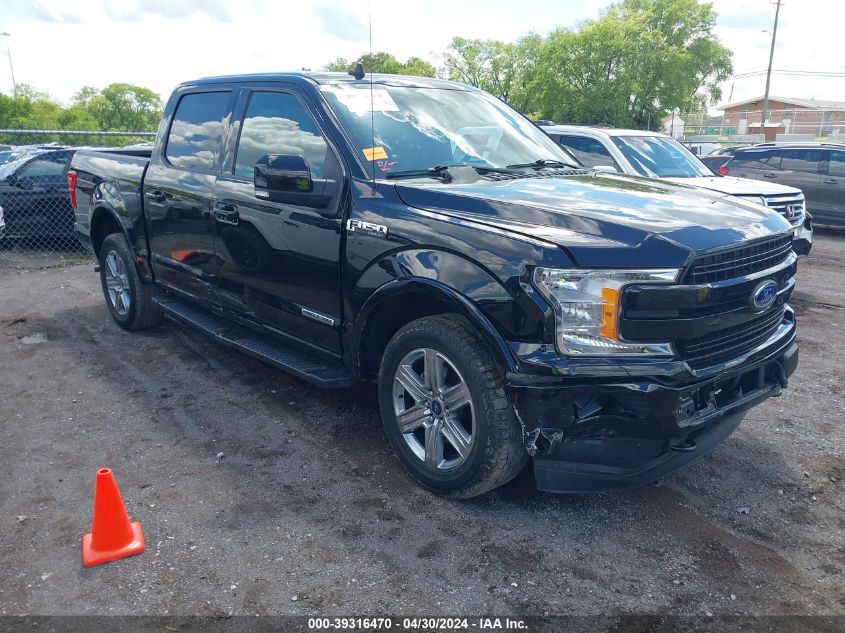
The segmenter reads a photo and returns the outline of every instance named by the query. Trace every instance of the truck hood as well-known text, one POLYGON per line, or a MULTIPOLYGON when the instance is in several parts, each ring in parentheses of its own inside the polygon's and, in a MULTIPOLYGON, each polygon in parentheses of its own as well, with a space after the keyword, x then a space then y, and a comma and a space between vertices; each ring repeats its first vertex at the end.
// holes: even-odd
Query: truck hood
POLYGON ((801 193, 798 189, 780 184, 766 181, 733 177, 706 177, 682 178, 667 178, 668 181, 706 189, 730 195, 746 196, 761 195, 797 195, 801 193))
POLYGON ((781 216, 755 204, 698 189, 643 178, 595 172, 570 176, 525 178, 499 181, 484 179, 468 183, 442 183, 428 180, 396 183, 397 194, 408 205, 530 236, 563 247, 578 265, 589 267, 607 266, 678 267, 685 265, 690 253, 789 231, 791 227, 781 216))

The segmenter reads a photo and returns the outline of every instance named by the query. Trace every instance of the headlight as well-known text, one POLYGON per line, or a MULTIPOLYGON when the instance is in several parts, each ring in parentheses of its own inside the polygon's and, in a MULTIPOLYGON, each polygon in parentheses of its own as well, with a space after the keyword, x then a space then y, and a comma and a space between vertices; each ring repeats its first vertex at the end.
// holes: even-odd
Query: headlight
POLYGON ((537 268, 534 273, 534 286, 554 305, 556 316, 556 342, 559 353, 570 355, 672 355, 670 343, 646 344, 628 343, 620 340, 618 326, 619 320, 621 291, 624 286, 634 283, 670 283, 676 280, 680 271, 676 269, 646 270, 572 270, 537 268))

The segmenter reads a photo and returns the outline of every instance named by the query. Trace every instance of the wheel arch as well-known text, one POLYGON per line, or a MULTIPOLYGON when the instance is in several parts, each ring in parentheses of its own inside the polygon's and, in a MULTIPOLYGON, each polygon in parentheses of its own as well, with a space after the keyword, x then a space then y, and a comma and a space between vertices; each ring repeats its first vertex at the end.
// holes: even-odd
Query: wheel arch
POLYGON ((96 256, 99 257, 102 244, 107 236, 114 233, 123 233, 126 239, 128 244, 132 245, 129 233, 121 221, 117 213, 112 206, 104 202, 99 202, 92 207, 90 225, 90 234, 92 247, 96 256))
POLYGON ((357 370, 361 378, 372 379, 378 372, 381 357, 391 337, 406 324, 423 317, 441 314, 456 313, 465 317, 490 348, 497 363, 503 371, 518 371, 518 363, 515 355, 502 336, 482 310, 467 297, 454 289, 436 280, 420 277, 406 277, 387 282, 375 291, 367 300, 360 311, 356 322, 355 333, 357 370))
POLYGON ((145 283, 151 281, 152 276, 144 258, 140 256, 135 246, 136 240, 133 229, 127 227, 125 222, 123 222, 119 213, 109 202, 101 198, 92 204, 90 224, 90 234, 91 246, 96 257, 99 261, 102 244, 108 235, 119 233, 123 235, 134 256, 135 265, 141 280, 145 283))

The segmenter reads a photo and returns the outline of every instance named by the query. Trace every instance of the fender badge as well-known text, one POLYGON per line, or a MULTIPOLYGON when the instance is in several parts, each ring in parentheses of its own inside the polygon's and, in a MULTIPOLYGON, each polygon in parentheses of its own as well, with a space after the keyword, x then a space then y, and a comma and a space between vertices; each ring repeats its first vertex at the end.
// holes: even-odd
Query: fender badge
POLYGON ((349 233, 357 232, 363 234, 381 238, 386 238, 388 233, 388 227, 384 225, 375 224, 356 219, 348 219, 346 228, 349 233))

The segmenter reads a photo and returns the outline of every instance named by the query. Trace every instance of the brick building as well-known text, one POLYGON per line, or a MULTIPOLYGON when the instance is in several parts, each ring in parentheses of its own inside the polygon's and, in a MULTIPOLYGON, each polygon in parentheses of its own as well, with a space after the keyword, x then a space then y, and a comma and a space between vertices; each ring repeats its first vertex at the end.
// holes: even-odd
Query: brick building
MULTIPOLYGON (((766 125, 767 137, 772 133, 791 135, 803 135, 821 137, 845 135, 845 101, 828 101, 770 96, 768 105, 769 113, 766 125)), ((755 98, 718 107, 724 114, 722 126, 724 135, 762 133, 761 124, 764 97, 755 98)))

